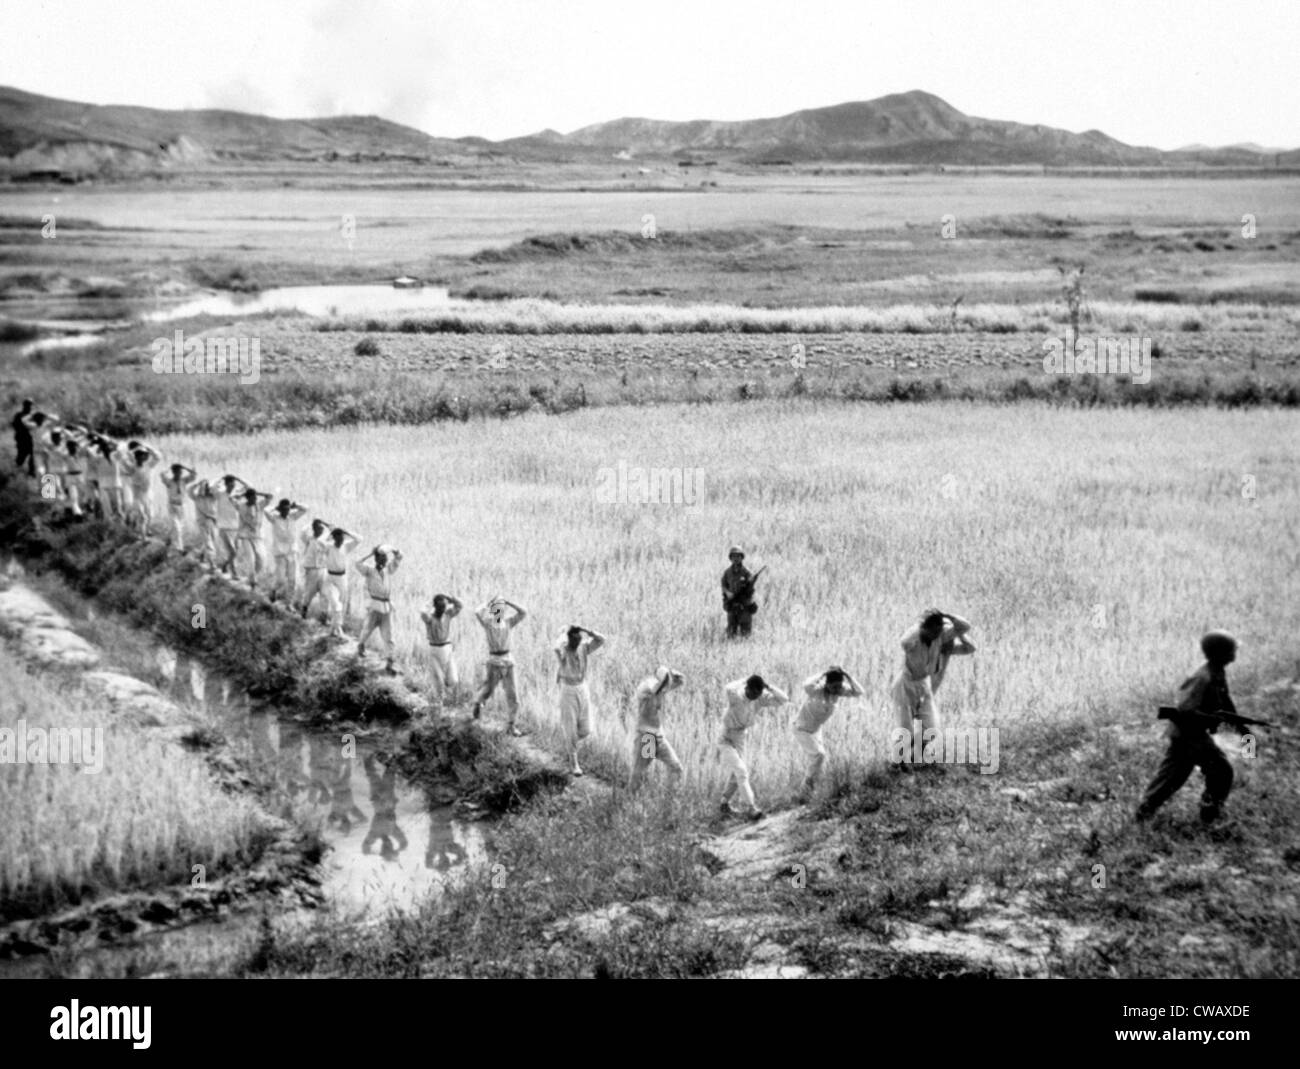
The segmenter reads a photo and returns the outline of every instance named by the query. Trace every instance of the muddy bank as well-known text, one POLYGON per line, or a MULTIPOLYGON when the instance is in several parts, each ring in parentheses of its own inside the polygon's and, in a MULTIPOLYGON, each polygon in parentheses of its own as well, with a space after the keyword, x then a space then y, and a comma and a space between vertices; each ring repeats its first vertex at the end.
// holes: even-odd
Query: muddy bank
POLYGON ((169 647, 197 659, 248 693, 253 701, 318 725, 361 725, 413 729, 385 746, 409 777, 423 785, 435 805, 461 801, 491 813, 505 812, 545 791, 565 788, 572 780, 560 761, 524 739, 506 739, 493 724, 467 722, 436 708, 399 672, 389 676, 372 660, 357 660, 351 640, 332 640, 321 626, 205 569, 195 559, 175 553, 157 540, 141 541, 116 524, 67 517, 56 504, 42 500, 24 478, 2 474, 0 488, 0 551, 7 550, 34 572, 49 571, 77 593, 148 631, 169 647))

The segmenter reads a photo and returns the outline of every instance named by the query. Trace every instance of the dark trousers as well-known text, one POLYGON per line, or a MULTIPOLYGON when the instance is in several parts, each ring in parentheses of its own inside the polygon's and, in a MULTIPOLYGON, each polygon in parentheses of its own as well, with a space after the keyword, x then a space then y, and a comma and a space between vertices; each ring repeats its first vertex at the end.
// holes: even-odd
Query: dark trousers
POLYGON ((747 636, 751 633, 753 616, 757 606, 755 605, 727 608, 727 636, 747 636))
POLYGON ((1230 763, 1208 734, 1199 733, 1190 737, 1180 736, 1171 739, 1166 753, 1142 800, 1138 811, 1141 816, 1150 816, 1182 787, 1196 767, 1200 767, 1204 776, 1205 784, 1201 800, 1202 816, 1215 816, 1231 790, 1234 774, 1230 763))
POLYGON ((33 441, 30 436, 24 437, 15 436, 15 441, 17 457, 16 464, 20 471, 26 463, 28 475, 35 476, 35 470, 33 448, 33 441))

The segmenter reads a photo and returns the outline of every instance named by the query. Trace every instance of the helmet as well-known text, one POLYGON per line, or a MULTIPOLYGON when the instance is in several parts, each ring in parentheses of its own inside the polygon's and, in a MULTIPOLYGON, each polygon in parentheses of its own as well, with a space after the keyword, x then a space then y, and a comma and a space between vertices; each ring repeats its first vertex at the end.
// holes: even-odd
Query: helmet
POLYGON ((1207 659, 1213 662, 1226 662, 1236 651, 1238 643, 1234 636, 1224 630, 1211 630, 1204 635, 1201 640, 1201 648, 1207 659))

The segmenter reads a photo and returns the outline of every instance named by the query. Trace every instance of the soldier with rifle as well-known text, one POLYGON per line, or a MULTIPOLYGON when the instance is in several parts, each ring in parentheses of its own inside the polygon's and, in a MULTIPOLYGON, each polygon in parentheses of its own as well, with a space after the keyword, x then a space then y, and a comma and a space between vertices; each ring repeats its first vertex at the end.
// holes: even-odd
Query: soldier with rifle
POLYGON ((1147 821, 1186 781, 1197 766, 1202 770, 1205 782, 1200 807, 1201 822, 1208 824, 1218 819, 1232 786, 1234 774, 1230 763, 1211 737, 1221 724, 1230 724, 1243 734, 1251 724, 1267 726, 1266 722, 1239 716, 1228 691, 1225 668, 1236 659, 1237 643, 1234 637, 1223 631, 1215 630, 1207 633, 1200 642, 1206 662, 1179 687, 1177 707, 1160 707, 1158 718, 1169 721, 1167 732, 1169 747, 1136 812, 1137 821, 1147 821))
POLYGON ((14 436, 16 453, 16 464, 20 471, 25 467, 28 475, 34 477, 36 473, 33 446, 33 438, 30 419, 34 411, 33 400, 24 398, 21 409, 12 417, 11 424, 14 436))
POLYGON ((751 633, 753 616, 759 607, 754 599, 755 584, 767 566, 760 568, 758 572, 751 574, 743 563, 745 555, 739 546, 732 546, 729 551, 730 566, 723 574, 721 581, 724 611, 727 615, 727 637, 747 636, 751 633))

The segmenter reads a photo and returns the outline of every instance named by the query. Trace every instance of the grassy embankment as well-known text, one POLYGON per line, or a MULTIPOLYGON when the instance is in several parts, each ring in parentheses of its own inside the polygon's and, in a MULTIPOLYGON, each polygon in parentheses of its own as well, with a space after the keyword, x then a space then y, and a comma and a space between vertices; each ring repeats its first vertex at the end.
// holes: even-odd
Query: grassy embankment
MULTIPOLYGON (((60 504, 41 501, 22 480, 0 475, 0 505, 7 520, 0 528, 0 546, 18 554, 30 567, 49 570, 73 591, 217 671, 246 690, 252 699, 289 715, 324 723, 357 722, 400 727, 427 710, 425 693, 403 678, 389 679, 379 674, 375 662, 361 663, 352 656, 353 641, 340 645, 326 636, 322 627, 271 605, 264 597, 210 575, 192 559, 175 554, 157 541, 142 543, 116 524, 67 520, 60 504)), ((491 813, 503 812, 568 781, 553 764, 525 753, 493 733, 436 718, 422 724, 419 750, 408 756, 407 771, 441 804, 459 798, 491 813)), ((114 626, 100 625, 116 646, 131 645, 114 626)), ((345 620, 350 635, 360 630, 357 610, 345 620)), ((126 651, 126 660, 147 663, 136 651, 126 651)))
POLYGON ((270 604, 265 598, 209 574, 195 559, 179 556, 158 541, 142 542, 123 527, 90 519, 73 520, 64 515, 61 504, 43 501, 26 481, 7 474, 0 476, 0 543, 34 568, 52 570, 78 592, 157 635, 163 642, 192 654, 244 687, 254 699, 293 711, 311 710, 327 718, 404 721, 421 700, 348 660, 331 655, 335 647, 319 627, 270 604))

